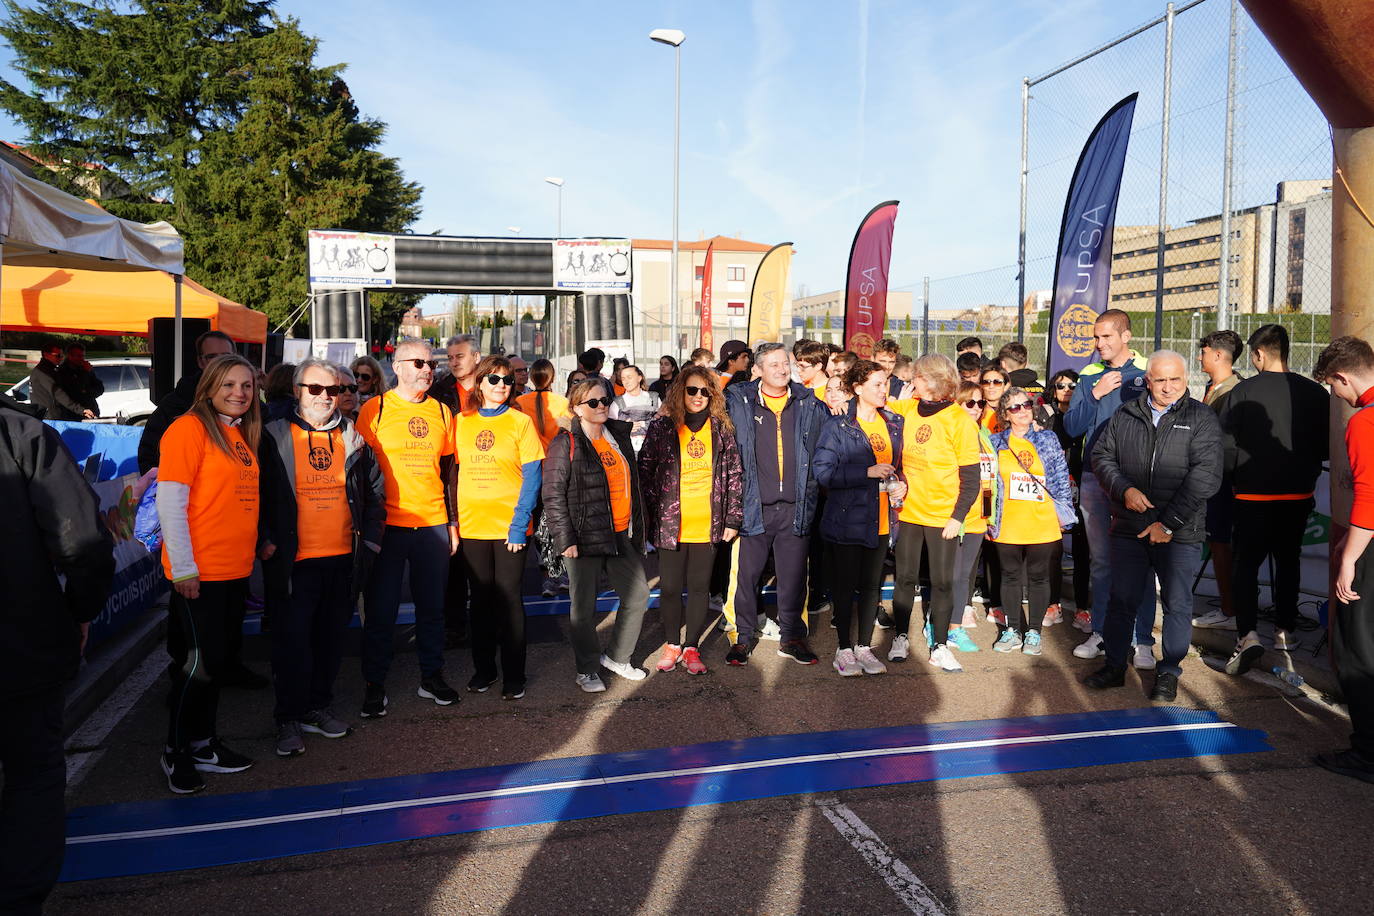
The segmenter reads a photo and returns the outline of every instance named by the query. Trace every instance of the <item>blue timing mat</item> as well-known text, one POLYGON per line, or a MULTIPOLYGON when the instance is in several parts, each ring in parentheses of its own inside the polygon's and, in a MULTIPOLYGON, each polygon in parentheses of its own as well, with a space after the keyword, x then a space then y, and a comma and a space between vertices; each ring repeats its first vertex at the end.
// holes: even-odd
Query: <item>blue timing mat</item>
POLYGON ((776 736, 251 793, 142 802, 78 809, 69 814, 64 882, 198 868, 505 827, 863 787, 1163 759, 1270 751, 1263 733, 1222 721, 1213 713, 1168 707, 776 736))

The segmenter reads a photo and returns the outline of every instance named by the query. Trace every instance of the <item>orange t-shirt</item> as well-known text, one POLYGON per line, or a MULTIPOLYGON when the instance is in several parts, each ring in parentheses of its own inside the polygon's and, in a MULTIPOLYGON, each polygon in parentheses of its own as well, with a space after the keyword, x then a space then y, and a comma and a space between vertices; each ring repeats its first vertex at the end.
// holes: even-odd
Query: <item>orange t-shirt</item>
POLYGON ((1060 539, 1061 533, 1057 515, 1053 502, 1033 476, 1045 481, 1044 467, 1033 443, 1016 436, 1009 436, 1008 449, 998 452, 998 472, 1001 478, 1004 495, 999 531, 996 540, 1002 543, 1020 545, 1052 543, 1060 539))
POLYGON ((461 414, 455 422, 454 451, 458 466, 458 511, 460 536, 467 538, 505 541, 524 480, 523 465, 529 462, 542 460, 545 454, 530 418, 517 410, 507 410, 497 416, 485 417, 477 412, 461 414))
POLYGON ((387 526, 428 527, 448 524, 448 516, 440 473, 440 458, 452 454, 453 414, 436 399, 427 397, 420 403, 407 402, 393 390, 369 400, 360 408, 356 426, 376 455, 384 475, 387 526))
POLYGON ((960 406, 952 404, 927 417, 919 415, 919 399, 889 401, 888 407, 905 416, 902 465, 908 489, 899 517, 902 522, 942 528, 952 517, 959 490, 958 469, 962 466, 978 464, 979 458, 979 439, 976 425, 960 406))
MULTIPOLYGON (((229 455, 213 443, 199 417, 189 414, 177 418, 168 428, 160 443, 159 481, 187 484, 190 488, 187 512, 194 561, 202 581, 226 581, 248 577, 252 572, 258 535, 259 505, 259 465, 237 426, 220 425, 233 455, 229 455)), ((167 578, 172 579, 170 555, 164 549, 162 561, 167 578)))
POLYGON ((295 464, 298 548, 296 560, 340 556, 352 551, 353 524, 346 491, 346 456, 340 429, 322 430, 305 430, 293 422, 290 426, 295 464))
POLYGON ((680 483, 680 499, 681 513, 679 543, 709 543, 711 539, 711 492, 713 480, 713 441, 709 419, 698 432, 693 433, 685 424, 679 427, 680 483))
POLYGON ((990 433, 995 433, 1000 431, 1002 427, 997 415, 995 408, 990 405, 986 408, 981 421, 981 425, 990 433))
POLYGON ((614 527, 618 533, 627 530, 632 520, 631 493, 631 482, 628 465, 619 451, 608 439, 605 433, 592 441, 606 474, 611 503, 614 527))
MULTIPOLYGON (((859 426, 866 436, 875 456, 875 463, 890 464, 893 460, 893 451, 887 424, 879 414, 869 421, 858 420, 859 426)), ((881 537, 889 535, 889 496, 884 490, 878 493, 878 535, 881 537)))
POLYGON ((558 419, 572 416, 568 399, 562 395, 556 394, 550 391, 532 392, 517 397, 515 404, 516 408, 529 417, 533 423, 541 444, 546 451, 550 443, 559 431, 558 419), (536 408, 536 397, 542 393, 544 397, 544 409, 545 421, 542 429, 539 423, 536 408))

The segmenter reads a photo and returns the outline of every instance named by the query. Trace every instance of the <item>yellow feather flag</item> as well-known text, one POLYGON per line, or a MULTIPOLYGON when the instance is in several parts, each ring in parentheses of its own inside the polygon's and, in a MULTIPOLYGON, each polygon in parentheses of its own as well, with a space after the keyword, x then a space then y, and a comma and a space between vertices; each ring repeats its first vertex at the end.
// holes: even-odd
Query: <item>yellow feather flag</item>
POLYGON ((793 250, 791 241, 774 246, 762 259, 756 273, 751 293, 747 342, 751 347, 761 342, 779 342, 782 310, 789 277, 790 263, 793 250))

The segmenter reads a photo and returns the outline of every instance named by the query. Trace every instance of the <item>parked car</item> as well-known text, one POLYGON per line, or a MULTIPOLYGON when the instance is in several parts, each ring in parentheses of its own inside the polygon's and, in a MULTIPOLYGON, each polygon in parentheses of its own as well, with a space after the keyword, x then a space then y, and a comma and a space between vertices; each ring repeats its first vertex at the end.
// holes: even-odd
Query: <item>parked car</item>
MULTIPOLYGON (((93 370, 104 386, 104 393, 98 399, 101 417, 115 418, 122 424, 143 425, 155 409, 150 393, 151 359, 147 357, 91 358, 93 370)), ((8 389, 7 394, 19 401, 28 402, 30 395, 30 378, 26 377, 8 389)))

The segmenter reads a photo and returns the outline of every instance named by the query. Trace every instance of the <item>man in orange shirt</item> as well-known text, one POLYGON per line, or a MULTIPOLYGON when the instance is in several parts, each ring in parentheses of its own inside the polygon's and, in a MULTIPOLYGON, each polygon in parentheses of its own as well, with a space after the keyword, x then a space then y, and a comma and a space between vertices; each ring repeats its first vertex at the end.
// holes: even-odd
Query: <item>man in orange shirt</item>
POLYGON ((418 695, 446 707, 460 698, 443 678, 444 621, 444 586, 451 558, 459 546, 455 503, 452 495, 454 412, 429 395, 435 365, 425 341, 407 340, 397 346, 392 360, 398 382, 395 388, 363 404, 356 427, 376 455, 384 475, 387 526, 367 590, 362 664, 366 687, 361 715, 365 718, 385 716, 388 702, 384 684, 392 659, 395 627, 405 566, 410 565, 409 585, 415 606, 417 651, 421 673, 418 695))
POLYGON ((340 739, 352 730, 333 713, 333 686, 342 660, 342 640, 375 555, 380 551, 385 523, 385 492, 382 474, 370 448, 338 407, 342 380, 339 369, 327 361, 311 357, 297 365, 293 379, 298 404, 290 415, 267 424, 259 447, 261 500, 259 552, 273 612, 271 634, 279 757, 305 753, 304 732, 340 739))

